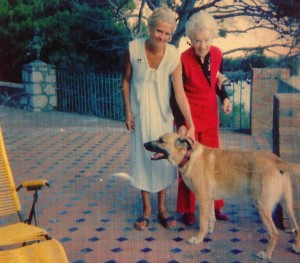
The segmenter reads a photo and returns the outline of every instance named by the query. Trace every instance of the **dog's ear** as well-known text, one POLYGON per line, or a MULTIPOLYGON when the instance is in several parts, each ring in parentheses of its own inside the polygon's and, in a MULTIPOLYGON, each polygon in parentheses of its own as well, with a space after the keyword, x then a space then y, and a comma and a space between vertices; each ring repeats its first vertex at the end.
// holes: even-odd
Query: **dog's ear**
POLYGON ((175 143, 176 146, 180 148, 185 148, 189 150, 193 148, 192 147, 190 141, 186 138, 181 137, 177 139, 175 143))

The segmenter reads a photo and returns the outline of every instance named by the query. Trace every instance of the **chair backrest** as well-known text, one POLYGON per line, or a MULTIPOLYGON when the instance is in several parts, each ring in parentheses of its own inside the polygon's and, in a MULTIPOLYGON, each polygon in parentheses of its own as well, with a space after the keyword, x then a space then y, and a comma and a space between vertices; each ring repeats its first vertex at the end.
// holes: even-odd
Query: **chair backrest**
POLYGON ((20 211, 21 207, 14 181, 11 170, 6 152, 1 126, 0 128, 0 216, 14 214, 20 211))
POLYGON ((63 247, 60 242, 54 239, 43 241, 29 245, 28 245, 14 249, 4 251, 0 251, 0 262, 11 263, 21 262, 24 263, 30 263, 34 262, 38 263, 67 263, 69 262, 65 251, 63 247))

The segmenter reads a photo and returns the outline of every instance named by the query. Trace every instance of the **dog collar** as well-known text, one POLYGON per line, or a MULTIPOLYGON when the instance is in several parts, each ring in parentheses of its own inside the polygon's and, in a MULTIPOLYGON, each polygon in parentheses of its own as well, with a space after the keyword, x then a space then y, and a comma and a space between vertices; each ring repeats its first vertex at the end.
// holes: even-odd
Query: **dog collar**
POLYGON ((183 159, 180 163, 179 166, 181 168, 185 166, 186 164, 190 159, 190 158, 192 151, 189 149, 186 153, 183 159))

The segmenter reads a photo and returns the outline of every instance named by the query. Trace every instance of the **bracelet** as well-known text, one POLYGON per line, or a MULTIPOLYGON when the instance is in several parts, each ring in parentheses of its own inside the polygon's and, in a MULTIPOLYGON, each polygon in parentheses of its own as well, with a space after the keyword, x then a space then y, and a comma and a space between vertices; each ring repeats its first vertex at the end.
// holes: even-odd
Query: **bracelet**
POLYGON ((129 115, 132 115, 132 112, 128 112, 125 114, 129 115))

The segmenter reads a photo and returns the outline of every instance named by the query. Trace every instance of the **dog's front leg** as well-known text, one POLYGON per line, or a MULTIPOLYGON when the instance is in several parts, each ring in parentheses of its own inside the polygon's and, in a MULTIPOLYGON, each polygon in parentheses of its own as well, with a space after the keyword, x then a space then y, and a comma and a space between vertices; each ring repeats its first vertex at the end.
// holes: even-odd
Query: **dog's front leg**
POLYGON ((211 205, 210 203, 211 210, 209 220, 208 229, 208 233, 210 234, 212 233, 214 229, 214 225, 216 220, 214 206, 214 202, 215 201, 211 200, 211 205))
POLYGON ((199 211, 200 209, 199 221, 200 229, 197 235, 198 236, 192 237, 188 240, 188 243, 193 244, 199 244, 204 241, 203 240, 205 236, 208 232, 211 214, 211 211, 212 203, 210 199, 206 197, 202 198, 200 197, 198 198, 199 202, 199 211))

